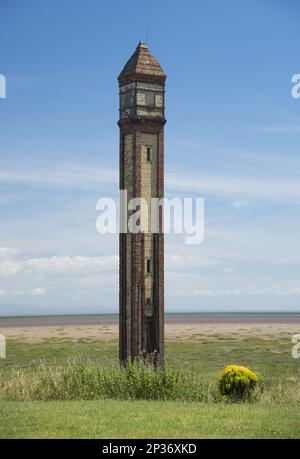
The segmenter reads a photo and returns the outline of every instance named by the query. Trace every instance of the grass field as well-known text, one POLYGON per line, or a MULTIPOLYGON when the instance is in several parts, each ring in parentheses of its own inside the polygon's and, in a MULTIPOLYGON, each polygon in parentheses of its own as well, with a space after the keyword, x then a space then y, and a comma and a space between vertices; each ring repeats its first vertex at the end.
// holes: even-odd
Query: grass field
POLYGON ((99 400, 101 401, 37 402, 22 403, 18 402, 1 402, 1 417, 0 438, 177 438, 293 438, 299 436, 299 427, 300 421, 299 406, 292 404, 281 406, 266 404, 215 405, 172 402, 162 402, 99 400))
MULTIPOLYGON (((300 403, 299 399, 300 361, 291 358, 291 338, 283 334, 277 336, 251 337, 216 335, 204 338, 200 335, 194 335, 186 339, 168 341, 166 347, 167 360, 184 369, 192 366, 206 382, 215 384, 220 373, 227 364, 234 363, 247 366, 257 372, 264 387, 264 391, 260 399, 251 403, 236 404, 220 403, 188 403, 169 401, 131 401, 112 400, 28 402, 0 401, 0 438, 9 438, 179 438, 300 438, 300 403)), ((0 367, 2 375, 15 369, 30 371, 43 359, 47 364, 64 364, 71 357, 80 355, 83 359, 107 365, 117 361, 117 342, 91 339, 72 340, 55 338, 38 343, 28 343, 21 340, 9 340, 7 348, 7 359, 0 361, 0 367)))

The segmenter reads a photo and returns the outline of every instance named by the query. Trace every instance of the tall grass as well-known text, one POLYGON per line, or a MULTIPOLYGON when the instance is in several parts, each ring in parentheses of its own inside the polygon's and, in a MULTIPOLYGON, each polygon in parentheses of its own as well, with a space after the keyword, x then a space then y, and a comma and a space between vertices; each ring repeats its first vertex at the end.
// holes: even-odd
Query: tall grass
POLYGON ((35 369, 28 371, 23 370, 15 371, 0 376, 0 399, 24 401, 35 400, 86 400, 106 398, 123 400, 128 399, 163 400, 197 401, 208 402, 214 401, 215 397, 211 384, 205 382, 191 369, 183 371, 171 365, 167 366, 163 372, 141 362, 130 363, 127 367, 116 366, 104 367, 79 360, 73 360, 62 366, 53 365, 51 366, 41 363, 35 369))
MULTIPOLYGON (((0 373, 0 400, 23 401, 78 400, 116 399, 123 400, 128 399, 194 401, 212 403, 219 401, 226 401, 226 398, 221 396, 216 385, 203 380, 192 367, 179 368, 171 364, 167 365, 164 371, 160 371, 151 366, 141 362, 130 363, 126 368, 118 365, 110 366, 101 366, 89 361, 84 361, 80 359, 74 359, 63 365, 54 364, 50 365, 43 362, 33 368, 25 370, 13 370, 8 372, 0 373)), ((300 381, 296 378, 288 383, 280 381, 273 385, 261 384, 249 402, 255 402, 277 404, 289 402, 300 403, 300 381)))

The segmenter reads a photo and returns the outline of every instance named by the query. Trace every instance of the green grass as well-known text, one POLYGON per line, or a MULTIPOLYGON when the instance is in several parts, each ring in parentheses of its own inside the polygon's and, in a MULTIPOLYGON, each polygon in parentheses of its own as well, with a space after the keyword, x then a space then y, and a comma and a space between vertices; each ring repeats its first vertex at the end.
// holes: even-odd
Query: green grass
MULTIPOLYGON (((270 438, 300 438, 300 413, 299 394, 300 366, 299 361, 292 358, 290 337, 280 336, 276 339, 263 339, 252 337, 242 339, 216 335, 206 340, 197 335, 188 341, 175 340, 166 344, 166 359, 185 372, 192 368, 205 384, 214 385, 223 368, 232 363, 249 367, 258 374, 265 388, 264 392, 257 402, 241 404, 190 402, 145 400, 133 401, 114 400, 25 402, 0 401, 0 438, 83 438, 88 437, 101 438, 209 438, 213 437, 232 438, 245 437, 270 438)), ((108 367, 118 362, 118 346, 116 341, 104 342, 93 340, 81 340, 77 342, 64 339, 52 339, 36 344, 25 343, 20 340, 8 341, 7 350, 7 359, 0 361, 0 378, 4 378, 13 370, 23 370, 27 373, 33 372, 42 359, 46 365, 65 366, 70 356, 80 356, 89 365, 100 364, 108 367)))
POLYGON ((77 342, 69 339, 62 339, 56 338, 54 339, 49 339, 39 343, 29 343, 18 340, 9 340, 7 344, 7 354, 6 359, 0 361, 0 370, 19 369, 32 368, 42 360, 51 363, 63 364, 67 362, 70 356, 79 356, 83 359, 87 359, 104 364, 118 363, 118 345, 116 341, 99 341, 82 339, 77 342))
POLYGON ((100 400, 102 401, 38 402, 0 402, 1 417, 0 432, 0 438, 174 438, 178 439, 189 438, 292 438, 299 437, 300 423, 299 405, 293 404, 281 406, 265 404, 259 405, 251 404, 231 405, 219 404, 213 405, 198 403, 162 402, 100 400))
MULTIPOLYGON (((280 336, 276 339, 264 339, 253 337, 249 337, 242 339, 236 339, 216 335, 208 339, 202 339, 198 336, 189 341, 166 342, 166 359, 182 366, 190 367, 192 365, 203 377, 209 381, 215 380, 226 365, 233 363, 249 367, 263 377, 264 381, 273 383, 279 380, 286 380, 291 377, 300 378, 300 369, 299 360, 291 358, 291 344, 290 337, 280 336)), ((81 339, 77 343, 71 340, 54 338, 37 344, 24 343, 20 340, 9 340, 7 347, 7 358, 0 361, 0 370, 32 368, 42 360, 51 363, 64 364, 70 356, 80 356, 84 359, 99 363, 103 365, 110 365, 118 362, 118 343, 114 341, 103 342, 94 340, 81 339)))
POLYGON ((90 362, 85 362, 80 359, 74 359, 63 365, 47 365, 43 363, 33 369, 7 371, 0 379, 0 400, 12 401, 26 401, 79 400, 115 399, 128 400, 168 400, 191 401, 216 401, 222 398, 216 390, 213 391, 210 384, 204 382, 192 368, 183 370, 178 367, 167 365, 163 372, 142 362, 131 362, 125 367, 119 365, 103 366, 90 362))

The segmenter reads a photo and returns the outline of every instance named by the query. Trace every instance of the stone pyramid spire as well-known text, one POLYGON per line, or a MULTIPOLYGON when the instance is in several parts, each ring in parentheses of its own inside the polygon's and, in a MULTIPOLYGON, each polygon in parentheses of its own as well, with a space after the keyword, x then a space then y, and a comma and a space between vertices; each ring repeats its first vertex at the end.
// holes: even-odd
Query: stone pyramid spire
POLYGON ((135 51, 128 61, 125 65, 118 78, 120 85, 130 81, 134 81, 144 79, 149 81, 149 79, 156 81, 163 81, 166 79, 166 75, 156 58, 152 55, 147 46, 145 42, 140 41, 135 51))

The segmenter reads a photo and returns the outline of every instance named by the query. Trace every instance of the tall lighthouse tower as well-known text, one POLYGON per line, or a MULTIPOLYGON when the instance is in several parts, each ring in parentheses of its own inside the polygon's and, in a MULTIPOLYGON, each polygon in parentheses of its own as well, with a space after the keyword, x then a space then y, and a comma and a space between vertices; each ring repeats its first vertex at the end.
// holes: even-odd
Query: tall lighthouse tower
POLYGON ((120 285, 120 328, 119 343, 120 358, 122 362, 139 357, 163 368, 164 358, 164 240, 162 222, 162 207, 158 211, 158 231, 152 232, 150 223, 151 217, 151 198, 163 198, 164 192, 164 126, 166 121, 164 114, 164 91, 166 76, 157 60, 150 52, 146 44, 141 41, 119 75, 120 99, 119 119, 120 135, 120 190, 126 190, 128 203, 132 198, 143 198, 148 204, 149 229, 140 231, 135 234, 129 232, 120 234, 120 271, 119 275, 120 285))

